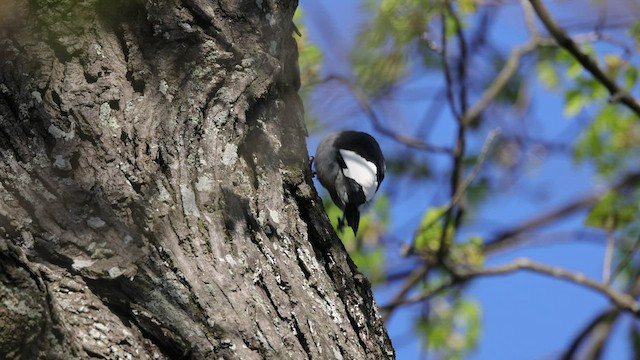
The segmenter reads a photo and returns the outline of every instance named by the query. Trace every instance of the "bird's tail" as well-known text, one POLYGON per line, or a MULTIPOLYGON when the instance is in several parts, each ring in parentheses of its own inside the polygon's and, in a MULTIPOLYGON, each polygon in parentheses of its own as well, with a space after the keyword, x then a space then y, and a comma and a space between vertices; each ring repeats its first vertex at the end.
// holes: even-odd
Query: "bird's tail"
POLYGON ((352 229, 355 235, 357 235, 358 227, 359 227, 360 213, 357 206, 348 205, 345 207, 343 219, 339 222, 343 224, 345 217, 347 223, 352 229))

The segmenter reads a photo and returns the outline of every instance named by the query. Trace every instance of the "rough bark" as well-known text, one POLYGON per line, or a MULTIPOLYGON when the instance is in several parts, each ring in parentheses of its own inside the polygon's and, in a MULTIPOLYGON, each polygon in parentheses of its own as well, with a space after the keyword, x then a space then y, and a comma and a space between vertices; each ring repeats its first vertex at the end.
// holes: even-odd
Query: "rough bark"
POLYGON ((45 359, 99 358, 352 359, 389 359, 395 356, 365 278, 359 274, 329 225, 311 180, 298 87, 297 55, 291 20, 297 1, 273 0, 166 0, 4 0, 0 2, 0 310, 0 358, 45 359))

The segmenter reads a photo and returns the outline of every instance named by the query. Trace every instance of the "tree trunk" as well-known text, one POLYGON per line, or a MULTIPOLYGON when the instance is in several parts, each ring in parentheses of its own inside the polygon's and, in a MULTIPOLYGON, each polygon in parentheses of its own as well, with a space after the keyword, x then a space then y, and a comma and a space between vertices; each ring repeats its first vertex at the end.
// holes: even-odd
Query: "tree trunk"
POLYGON ((283 359, 393 359, 394 353, 365 278, 359 274, 329 224, 311 180, 303 120, 292 19, 297 1, 275 0, 155 0, 1 0, 0 5, 0 317, 0 358, 45 359, 101 358, 118 359, 168 358, 283 359))

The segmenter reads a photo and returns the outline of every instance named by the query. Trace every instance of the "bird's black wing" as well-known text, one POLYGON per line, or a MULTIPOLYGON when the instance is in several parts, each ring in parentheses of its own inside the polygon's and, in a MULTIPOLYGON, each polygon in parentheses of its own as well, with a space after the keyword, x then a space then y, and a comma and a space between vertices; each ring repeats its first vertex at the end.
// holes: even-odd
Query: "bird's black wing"
MULTIPOLYGON (((345 131, 335 139, 335 145, 338 149, 342 149, 354 151, 368 161, 372 162, 376 167, 376 176, 379 187, 385 176, 385 163, 384 156, 376 140, 370 135, 364 132, 352 131, 345 131)), ((341 161, 340 167, 346 168, 346 165, 342 159, 338 159, 341 161)))

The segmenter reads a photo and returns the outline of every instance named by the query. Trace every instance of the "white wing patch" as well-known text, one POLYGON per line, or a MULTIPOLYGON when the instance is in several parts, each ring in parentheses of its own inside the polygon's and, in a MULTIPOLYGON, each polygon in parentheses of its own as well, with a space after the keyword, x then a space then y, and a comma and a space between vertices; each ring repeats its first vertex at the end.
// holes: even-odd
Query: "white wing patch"
POLYGON ((347 167, 343 172, 344 176, 352 179, 357 182, 361 186, 366 198, 367 202, 371 200, 376 192, 378 186, 377 175, 377 168, 374 163, 368 161, 353 151, 341 149, 339 151, 347 167))

